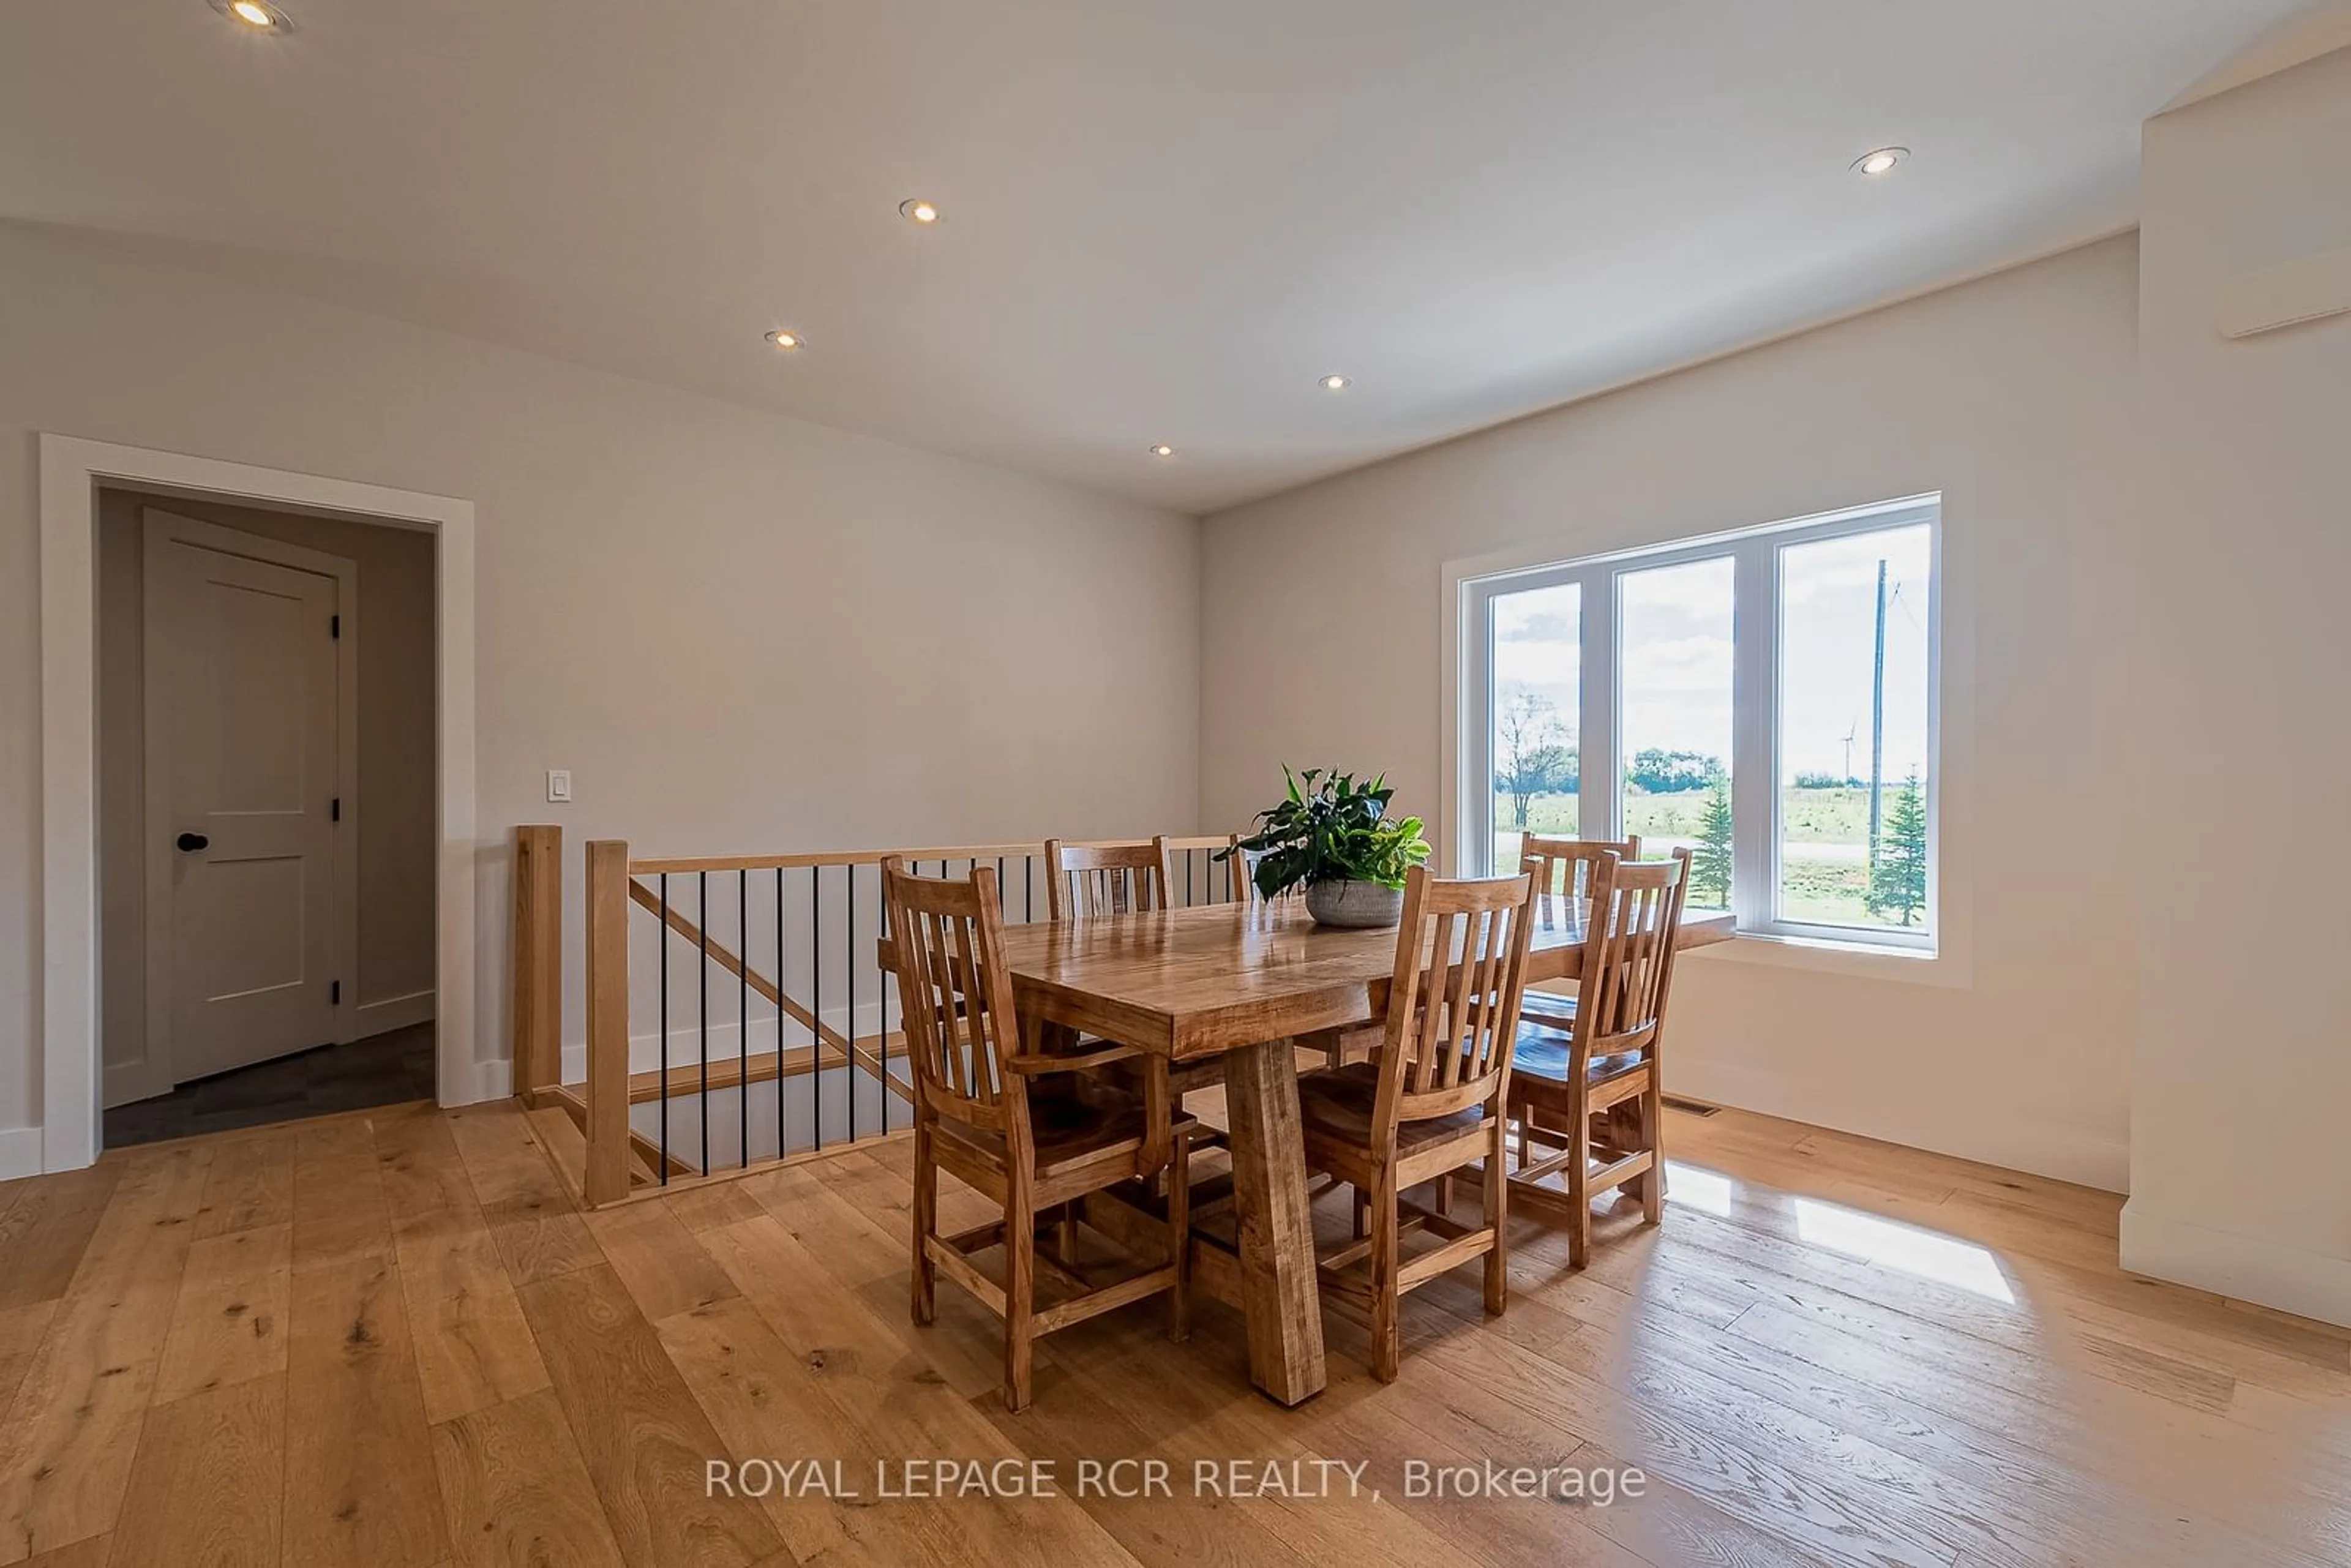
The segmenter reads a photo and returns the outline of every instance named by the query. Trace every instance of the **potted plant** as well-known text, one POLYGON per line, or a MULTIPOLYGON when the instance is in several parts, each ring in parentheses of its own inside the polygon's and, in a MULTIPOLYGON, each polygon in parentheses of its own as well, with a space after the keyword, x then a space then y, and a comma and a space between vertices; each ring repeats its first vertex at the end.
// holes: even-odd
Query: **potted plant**
POLYGON ((1393 927, 1400 921, 1407 871, 1429 857, 1419 818, 1389 819, 1386 812, 1394 793, 1382 776, 1360 787, 1353 775, 1315 768, 1296 775, 1285 765, 1286 800, 1257 816, 1257 831, 1218 858, 1245 851, 1253 860, 1255 885, 1269 899, 1303 883, 1309 914, 1319 925, 1356 928, 1393 927))

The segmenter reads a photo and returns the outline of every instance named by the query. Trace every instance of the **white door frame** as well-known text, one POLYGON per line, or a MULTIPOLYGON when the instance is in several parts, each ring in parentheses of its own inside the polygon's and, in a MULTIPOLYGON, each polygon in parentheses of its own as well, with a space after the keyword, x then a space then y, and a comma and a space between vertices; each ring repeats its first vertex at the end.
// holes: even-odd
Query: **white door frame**
POLYGON ((149 490, 332 512, 432 531, 436 538, 438 819, 436 1009, 438 1099, 448 1106, 504 1094, 505 1062, 476 1061, 478 982, 474 883, 476 854, 474 506, 470 501, 246 465, 46 434, 39 434, 42 708, 42 1170, 77 1169, 96 1158, 99 1138, 99 924, 96 788, 96 542, 99 486, 106 481, 149 490))
POLYGON ((332 1043, 361 1039, 359 967, 357 837, 366 820, 358 768, 359 654, 364 626, 360 606, 360 568, 348 558, 174 513, 165 507, 142 504, 141 698, 143 768, 141 860, 145 894, 144 1051, 134 1079, 104 1062, 101 1026, 101 1097, 135 1081, 141 1097, 169 1092, 182 1076, 173 1026, 176 923, 171 896, 176 852, 166 845, 181 824, 172 812, 167 740, 171 724, 152 695, 166 687, 162 672, 173 653, 153 637, 161 559, 156 545, 165 536, 224 555, 266 562, 324 577, 336 583, 336 796, 341 804, 329 866, 335 972, 345 979, 349 1001, 333 1011, 332 1043))

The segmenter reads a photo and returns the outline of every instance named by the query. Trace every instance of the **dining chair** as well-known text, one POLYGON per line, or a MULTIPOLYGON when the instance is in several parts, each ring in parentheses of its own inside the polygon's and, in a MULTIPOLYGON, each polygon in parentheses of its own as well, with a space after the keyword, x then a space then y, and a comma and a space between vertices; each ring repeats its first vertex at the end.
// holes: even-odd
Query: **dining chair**
POLYGON ((1046 841, 1049 915, 1054 921, 1172 908, 1172 854, 1165 834, 1148 841, 1099 846, 1070 844, 1055 838, 1046 841))
POLYGON ((1518 1164, 1509 1181, 1520 1212, 1562 1221, 1569 1228, 1570 1266, 1583 1267, 1590 1251, 1593 1197, 1637 1181, 1646 1225, 1661 1220, 1663 1201, 1662 1083, 1658 1051, 1691 863, 1690 851, 1677 848, 1669 861, 1627 862, 1604 854, 1594 869, 1579 1005, 1562 1026, 1522 1016, 1518 1030, 1508 1108, 1519 1125, 1518 1164), (1564 1189, 1545 1185, 1552 1175, 1561 1177, 1564 1189), (1533 1158, 1538 1147, 1557 1151, 1533 1158), (1637 1114, 1613 1113, 1627 1105, 1637 1114))
MULTIPOLYGON (((1547 928, 1576 916, 1576 900, 1588 897, 1593 873, 1604 855, 1613 853, 1622 861, 1639 861, 1642 842, 1637 834, 1620 841, 1581 840, 1529 834, 1521 840, 1521 862, 1537 875, 1535 914, 1539 925, 1547 928)), ((1545 1020, 1557 1028, 1565 1028, 1576 1007, 1575 995, 1532 988, 1526 995, 1521 1018, 1545 1020)))
POLYGON ((1318 1281, 1326 1291, 1369 1304, 1373 1374, 1384 1383, 1398 1375, 1400 1296, 1471 1259, 1483 1258, 1484 1306, 1490 1316, 1507 1308, 1506 1095, 1530 941, 1531 876, 1438 881, 1417 867, 1409 872, 1381 1042, 1371 1060, 1305 1074, 1299 1082, 1306 1164, 1355 1186, 1359 1216, 1368 1209, 1368 1233, 1318 1257, 1318 1281), (1480 1164, 1481 1211, 1474 1227, 1403 1198, 1404 1190, 1480 1164), (1400 1253, 1402 1237, 1424 1229, 1442 1243, 1407 1260, 1400 1253))
POLYGON ((1225 852, 1231 877, 1230 890, 1232 901, 1255 905, 1303 898, 1303 887, 1291 887, 1270 900, 1258 890, 1255 878, 1258 867, 1268 852, 1242 848, 1242 834, 1235 833, 1228 836, 1228 846, 1225 852))
POLYGON ((1003 1318, 1006 1334, 1004 1399, 1013 1412, 1029 1404, 1034 1339, 1135 1301, 1168 1291, 1170 1337, 1181 1341, 1187 1333, 1189 1116, 1174 1117, 1164 1236, 1165 1258, 1116 1281, 1096 1286, 1075 1251, 1077 1205, 1085 1196, 1150 1176, 1150 1129, 1143 1103, 1088 1076, 1087 1071, 1136 1053, 1117 1043, 1068 1055, 1041 1055, 1016 1011, 994 870, 979 865, 965 882, 915 877, 893 856, 882 863, 884 897, 898 967, 898 989, 914 1078, 912 1317, 922 1325, 935 1321, 936 1277, 943 1273, 1003 1318), (937 1231, 938 1174, 943 1169, 1001 1206, 1001 1218, 948 1236, 937 1231), (1005 1253, 1001 1285, 978 1270, 972 1257, 999 1244, 1005 1253), (1071 1292, 1040 1308, 1036 1294, 1040 1268, 1071 1292), (1038 1227, 1050 1218, 1055 1245, 1040 1245, 1038 1227))

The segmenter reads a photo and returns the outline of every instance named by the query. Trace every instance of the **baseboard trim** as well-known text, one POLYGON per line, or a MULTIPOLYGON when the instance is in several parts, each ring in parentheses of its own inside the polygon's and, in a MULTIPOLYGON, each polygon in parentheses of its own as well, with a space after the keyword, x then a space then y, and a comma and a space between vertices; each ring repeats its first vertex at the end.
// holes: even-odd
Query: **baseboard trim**
POLYGON ((0 1181, 37 1175, 43 1172, 44 1148, 44 1130, 37 1125, 0 1130, 0 1181))
POLYGON ((2141 1200, 2126 1203, 2120 1223, 2121 1263, 2126 1270, 2342 1326, 2351 1326, 2351 1261, 2151 1213, 2141 1200))
POLYGON ((1946 1128, 1923 1125, 1900 1106, 1861 1113, 1822 1106, 1814 1091, 1783 1075, 1741 1064, 1706 1061, 1685 1051, 1667 1054, 1667 1092, 1704 1101, 2116 1193, 2127 1191, 2130 1150, 2126 1141, 2103 1139, 2074 1128, 2021 1122, 2011 1117, 1984 1117, 1956 1135, 1946 1128))
POLYGON ((355 1039, 367 1037, 434 1020, 436 1016, 436 991, 431 988, 413 992, 361 1003, 354 1010, 355 1039))
POLYGON ((437 1101, 443 1107, 453 1108, 510 1097, 511 1089, 511 1063, 501 1058, 494 1061, 475 1061, 469 1082, 456 1083, 444 1082, 440 1084, 437 1101))

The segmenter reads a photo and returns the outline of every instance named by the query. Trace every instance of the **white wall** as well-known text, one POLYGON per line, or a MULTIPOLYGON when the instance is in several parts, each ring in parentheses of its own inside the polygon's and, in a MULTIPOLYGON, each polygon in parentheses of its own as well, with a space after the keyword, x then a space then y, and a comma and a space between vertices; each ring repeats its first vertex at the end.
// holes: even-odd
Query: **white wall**
POLYGON ((2138 988, 2162 1004, 2143 1009, 2137 1037, 2131 1202, 2124 1228, 2129 1266, 2338 1322, 2351 1322, 2351 649, 2343 633, 2351 575, 2351 316, 2231 342, 2215 328, 2223 285, 2243 273, 2351 245, 2351 50, 2343 50, 2148 122, 2143 139, 2144 255, 2140 337, 2152 452, 2158 457, 2134 550, 2135 738, 2142 769, 2185 770, 2179 789, 2151 789, 2141 865, 2138 988))
POLYGON ((1440 570, 1445 561, 1539 542, 1563 559, 1938 489, 1945 495, 1944 706, 1941 784, 1945 953, 1931 984, 1898 959, 1837 973, 1763 944, 1740 943, 1685 965, 1667 1077, 1676 1091, 2119 1189, 2126 1176, 2129 1046, 2113 1014, 2136 980, 2116 896, 2126 873, 2114 824, 2129 795, 2104 717, 2119 667, 2108 632, 2117 559, 2136 547, 2124 485, 2132 465, 2137 245, 2126 236, 1207 519, 1204 563, 1202 811, 1209 830, 1240 824, 1277 789, 1281 761, 1387 771, 1405 805, 1433 817, 1439 799, 1440 570))
MULTIPOLYGON (((46 231, 0 225, 0 1131, 37 1118, 39 747, 36 432, 43 430, 465 497, 477 504, 480 866, 475 895, 484 972, 475 1024, 484 1054, 503 1054, 507 1001, 507 826, 550 820, 566 828, 575 951, 580 842, 625 836, 643 853, 823 848, 1189 830, 1196 820, 1198 547, 1192 519, 986 466, 765 414, 198 274, 46 231), (542 772, 574 769, 577 804, 545 805, 542 772)), ((776 361, 776 374, 822 374, 822 361, 776 361)), ((580 1035, 576 972, 567 1037, 580 1035)))
POLYGON ((359 774, 341 832, 355 850, 358 967, 345 1004, 362 1035, 432 1019, 436 947, 434 873, 439 855, 436 814, 434 539, 421 530, 108 488, 100 493, 98 567, 99 811, 100 898, 100 1019, 110 1103, 161 1087, 139 1068, 146 1061, 146 981, 143 598, 143 516, 152 507, 343 557, 359 567, 356 617, 359 774))

